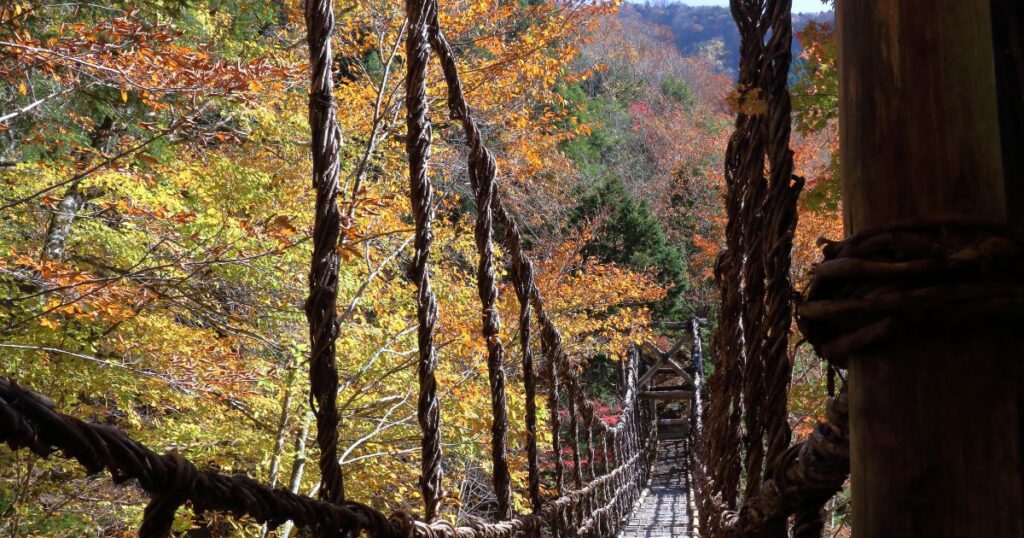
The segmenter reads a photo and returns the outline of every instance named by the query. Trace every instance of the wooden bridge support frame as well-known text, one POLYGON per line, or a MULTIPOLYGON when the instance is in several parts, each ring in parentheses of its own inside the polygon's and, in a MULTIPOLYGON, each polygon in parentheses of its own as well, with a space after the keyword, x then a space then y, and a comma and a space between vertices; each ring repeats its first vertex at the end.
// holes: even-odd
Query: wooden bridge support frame
MULTIPOLYGON (((1001 141, 1021 139, 1000 129, 1000 110, 994 65, 992 20, 989 0, 840 0, 837 5, 840 52, 842 174, 847 232, 852 233, 918 219, 976 218, 999 222, 1007 220, 1009 171, 1004 176, 1003 151, 1022 152, 1024 147, 1002 147, 1001 141)), ((854 535, 861 537, 997 537, 1024 536, 1022 465, 1024 419, 1021 368, 1024 357, 1024 331, 1010 329, 994 318, 973 325, 967 330, 954 326, 935 327, 933 333, 906 336, 850 357, 849 370, 854 535)))

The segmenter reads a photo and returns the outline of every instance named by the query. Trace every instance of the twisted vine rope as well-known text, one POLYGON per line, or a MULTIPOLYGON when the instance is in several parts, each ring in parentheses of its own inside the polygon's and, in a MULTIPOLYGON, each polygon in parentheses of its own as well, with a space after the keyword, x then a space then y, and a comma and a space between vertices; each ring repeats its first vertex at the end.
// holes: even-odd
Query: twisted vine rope
POLYGON ((481 156, 473 160, 484 165, 479 167, 471 166, 470 175, 475 178, 478 185, 476 201, 478 213, 476 223, 475 236, 480 259, 478 269, 478 289, 483 308, 483 333, 488 351, 488 373, 492 404, 492 458, 494 487, 498 501, 498 513, 503 519, 511 516, 511 482, 506 453, 508 418, 505 389, 504 360, 504 348, 499 336, 500 322, 496 303, 498 292, 494 274, 492 236, 493 232, 492 201, 495 190, 494 180, 495 166, 493 157, 478 143, 481 156))
POLYGON ((767 332, 764 353, 766 394, 761 421, 765 427, 766 461, 767 478, 778 471, 779 459, 790 444, 791 434, 788 421, 787 400, 791 372, 789 346, 789 337, 793 319, 793 288, 790 276, 794 232, 797 224, 797 202, 804 180, 794 175, 793 153, 789 146, 791 131, 791 97, 787 86, 792 54, 792 0, 768 0, 766 10, 771 36, 766 46, 764 73, 768 103, 766 149, 770 170, 769 187, 763 203, 764 225, 768 248, 764 261, 766 284, 765 294, 766 318, 761 322, 767 332))
POLYGON ((746 501, 738 512, 727 512, 722 515, 722 535, 743 536, 764 536, 764 529, 776 527, 779 521, 785 522, 787 516, 796 513, 801 515, 795 522, 793 535, 801 538, 819 536, 823 525, 820 506, 840 490, 849 473, 849 448, 848 407, 845 386, 838 396, 829 400, 825 420, 817 424, 808 440, 787 448, 766 478, 757 494, 746 501))
POLYGON ((434 334, 437 317, 437 302, 430 283, 429 255, 432 242, 433 188, 428 175, 427 165, 431 142, 431 126, 428 113, 426 76, 430 55, 428 43, 428 29, 436 7, 433 2, 422 0, 407 0, 408 29, 406 48, 408 68, 406 83, 407 131, 406 147, 409 160, 410 200, 415 223, 414 249, 416 254, 410 269, 412 280, 417 283, 418 347, 419 353, 418 372, 419 382, 418 421, 422 431, 420 487, 425 507, 425 517, 429 522, 439 514, 442 485, 440 415, 435 374, 437 359, 434 347, 434 334))
MULTIPOLYGON (((706 420, 707 434, 696 438, 693 448, 706 465, 707 473, 698 491, 700 527, 706 535, 712 532, 712 514, 735 508, 740 481, 741 401, 743 386, 745 346, 744 335, 740 321, 744 314, 744 294, 741 286, 743 271, 744 198, 751 173, 762 174, 763 165, 751 166, 750 162, 754 115, 748 114, 740 102, 733 133, 727 145, 724 162, 726 226, 725 233, 726 248, 719 256, 715 269, 715 278, 721 297, 719 325, 714 337, 714 371, 709 380, 709 391, 716 396, 710 399, 706 420)), ((749 0, 732 0, 730 7, 741 37, 741 62, 739 68, 738 89, 743 90, 756 85, 756 70, 761 45, 754 34, 759 17, 749 0)))
MULTIPOLYGON (((790 447, 786 450, 763 482, 757 494, 746 500, 738 511, 728 509, 714 499, 702 505, 717 510, 711 514, 699 513, 701 525, 711 525, 714 530, 710 536, 742 536, 759 537, 765 535, 765 529, 773 529, 789 515, 795 515, 793 523, 793 536, 799 538, 820 537, 824 526, 821 507, 841 489, 849 473, 849 440, 847 395, 844 385, 838 396, 830 399, 826 407, 826 420, 817 423, 808 439, 790 447)), ((691 450, 688 459, 688 481, 699 497, 708 496, 713 479, 706 464, 692 448, 707 431, 698 427, 691 429, 687 442, 691 450)), ((694 402, 699 406, 702 400, 695 398, 694 402)))
MULTIPOLYGON (((585 399, 581 391, 574 389, 578 383, 570 372, 571 366, 563 346, 560 333, 546 312, 543 299, 533 279, 533 263, 523 249, 524 241, 515 219, 503 204, 500 193, 495 190, 490 195, 491 215, 504 230, 503 242, 511 258, 512 276, 520 302, 521 313, 532 306, 541 327, 542 348, 549 363, 551 383, 549 395, 549 407, 552 415, 553 451, 558 456, 561 452, 560 432, 561 426, 558 414, 559 386, 564 382, 570 389, 570 408, 591 416, 594 412, 593 404, 585 399)), ((436 22, 430 26, 430 38, 441 64, 448 92, 448 106, 451 117, 462 123, 469 149, 470 186, 478 193, 483 188, 485 175, 492 184, 496 173, 493 157, 483 144, 481 132, 474 119, 466 102, 454 53, 436 22)), ((564 468, 560 457, 556 457, 556 485, 558 492, 563 492, 564 468)), ((530 416, 530 409, 536 407, 527 383, 527 423, 535 422, 535 416, 530 416)), ((574 473, 581 473, 577 442, 573 442, 574 473)), ((601 420, 593 423, 599 433, 607 429, 601 420)), ((574 423, 570 428, 570 434, 578 440, 578 429, 574 423)), ((582 485, 582 476, 575 475, 577 489, 582 485)), ((531 431, 530 442, 535 452, 535 436, 531 431)), ((524 346, 529 346, 529 333, 524 334, 524 346)), ((571 422, 576 420, 577 412, 570 411, 571 422)), ((530 325, 521 323, 521 331, 530 325)), ((478 211, 482 211, 478 202, 478 211)), ((534 482, 531 478, 531 490, 534 482)))
MULTIPOLYGON (((479 259, 477 274, 478 290, 482 305, 482 330, 488 350, 488 371, 492 405, 492 447, 493 483, 498 503, 498 513, 503 518, 511 517, 511 480, 506 453, 508 422, 504 368, 504 348, 500 338, 500 321, 496 304, 498 292, 494 274, 493 249, 493 200, 496 194, 497 167, 493 156, 483 143, 482 136, 473 119, 463 95, 454 56, 437 20, 437 0, 428 0, 433 4, 429 38, 438 52, 448 91, 448 104, 451 118, 462 122, 467 137, 466 144, 469 148, 468 173, 471 187, 476 196, 477 216, 475 227, 475 238, 479 259)), ((535 383, 532 379, 532 358, 529 354, 529 306, 524 304, 520 296, 520 326, 526 329, 521 336, 524 363, 529 360, 531 382, 535 383)), ((514 273, 515 289, 524 291, 528 281, 532 282, 532 270, 523 275, 524 267, 514 273)), ((528 393, 528 407, 533 407, 531 434, 535 432, 535 404, 528 393)), ((539 484, 535 497, 531 490, 531 501, 537 509, 539 500, 539 484)), ((536 445, 533 441, 531 465, 536 466, 536 445)))
MULTIPOLYGON (((791 447, 786 400, 790 376, 789 335, 793 317, 793 291, 790 276, 792 241, 797 219, 796 203, 804 181, 793 174, 793 156, 789 146, 791 130, 791 106, 787 80, 791 57, 791 0, 731 0, 731 10, 741 37, 741 59, 736 96, 737 119, 725 158, 727 227, 725 248, 716 265, 716 277, 723 299, 715 341, 715 372, 709 381, 709 407, 704 411, 702 398, 696 398, 697 412, 707 416, 693 420, 690 470, 698 499, 701 531, 708 536, 744 535, 786 536, 786 517, 799 510, 795 528, 799 535, 809 535, 823 504, 843 484, 821 480, 814 482, 804 470, 805 462, 827 463, 834 475, 812 466, 818 477, 846 476, 846 459, 830 460, 817 451, 823 444, 813 440, 791 447), (740 500, 740 482, 745 486, 740 500)), ((829 431, 843 431, 844 424, 830 423, 829 431)))
POLYGON ((569 383, 569 420, 570 446, 572 451, 574 484, 577 489, 581 488, 583 484, 583 475, 581 467, 579 425, 578 418, 580 411, 577 403, 580 391, 577 379, 571 377, 569 383))
POLYGON ((739 153, 735 182, 742 189, 738 196, 742 201, 738 224, 742 280, 726 283, 731 286, 738 286, 742 305, 742 326, 743 356, 736 361, 744 365, 741 398, 744 429, 745 499, 756 493, 760 487, 764 465, 764 432, 763 409, 766 387, 764 354, 768 333, 764 317, 766 309, 764 243, 763 231, 765 216, 764 198, 768 187, 765 175, 765 152, 767 144, 766 113, 759 110, 766 99, 766 74, 762 62, 766 54, 764 0, 742 0, 739 7, 745 15, 736 21, 741 30, 741 70, 749 79, 740 82, 740 92, 750 92, 746 113, 741 105, 737 119, 737 134, 742 136, 736 149, 739 153))
MULTIPOLYGON (((537 406, 536 401, 537 383, 533 360, 533 352, 531 346, 531 308, 529 300, 529 289, 535 286, 531 267, 519 264, 512 262, 511 272, 520 308, 519 326, 525 396, 525 424, 527 436, 528 493, 533 511, 535 514, 540 510, 542 503, 540 492, 540 475, 538 459, 537 434, 537 406)), ((609 472, 606 465, 604 472, 609 472)))
POLYGON ((313 250, 309 279, 310 292, 305 307, 311 342, 310 367, 310 396, 313 401, 317 424, 316 439, 320 450, 319 463, 322 485, 319 496, 328 502, 344 500, 344 483, 338 456, 338 433, 339 420, 336 401, 338 389, 338 374, 336 364, 337 311, 339 256, 337 249, 341 222, 337 199, 339 188, 339 172, 338 153, 341 143, 341 132, 335 117, 331 67, 333 59, 330 39, 334 24, 332 0, 308 0, 305 14, 311 69, 311 87, 309 101, 309 121, 312 137, 313 185, 316 191, 316 210, 313 232, 313 250))

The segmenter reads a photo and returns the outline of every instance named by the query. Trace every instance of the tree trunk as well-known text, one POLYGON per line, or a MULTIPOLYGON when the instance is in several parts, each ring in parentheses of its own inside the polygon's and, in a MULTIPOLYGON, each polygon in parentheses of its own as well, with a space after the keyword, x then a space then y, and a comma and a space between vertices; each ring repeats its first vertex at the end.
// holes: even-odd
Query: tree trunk
MULTIPOLYGON (((89 200, 100 196, 101 190, 94 188, 86 189, 81 186, 85 178, 83 177, 72 182, 66 190, 63 198, 52 215, 48 225, 41 259, 60 261, 64 258, 67 241, 73 224, 78 214, 89 200)), ((96 151, 102 151, 116 144, 118 138, 113 135, 113 119, 107 116, 92 135, 91 148, 96 151)), ((91 161, 91 152, 87 150, 78 150, 73 153, 73 158, 76 163, 76 171, 80 172, 86 169, 91 161)))
MULTIPOLYGON (((993 31, 989 0, 891 0, 883 2, 842 1, 837 4, 840 51, 840 113, 845 217, 848 234, 885 227, 910 220, 966 218, 1006 223, 1007 204, 993 53, 993 31)), ((983 319, 964 327, 949 323, 897 337, 852 355, 849 361, 853 526, 854 536, 1004 537, 1024 535, 1021 474, 1022 429, 1020 370, 1024 338, 996 319, 983 319)))
MULTIPOLYGON (((307 440, 314 417, 313 412, 307 411, 304 416, 300 431, 295 438, 295 455, 291 472, 288 489, 291 493, 298 494, 300 489, 307 459, 307 440)), ((294 527, 294 523, 290 520, 283 524, 277 532, 277 536, 284 538, 289 538, 294 527)))
POLYGON ((41 258, 48 260, 60 261, 64 259, 68 239, 74 222, 78 214, 89 200, 98 196, 98 191, 94 189, 83 189, 80 180, 72 183, 65 192, 64 196, 57 208, 53 213, 49 222, 41 258))
POLYGON ((294 383, 296 375, 297 367, 296 361, 293 357, 288 364, 285 383, 285 390, 282 401, 281 407, 281 411, 275 439, 275 445, 270 464, 268 474, 270 487, 276 487, 279 472, 280 464, 288 431, 288 424, 290 420, 290 409, 292 402, 294 383))
MULTIPOLYGON (((289 361, 287 368, 284 394, 282 399, 281 412, 276 433, 274 449, 268 471, 269 487, 276 488, 280 466, 284 451, 284 447, 287 436, 291 412, 292 397, 297 368, 296 358, 292 357, 289 361)), ((261 537, 266 538, 269 534, 269 528, 265 523, 261 529, 261 537)))

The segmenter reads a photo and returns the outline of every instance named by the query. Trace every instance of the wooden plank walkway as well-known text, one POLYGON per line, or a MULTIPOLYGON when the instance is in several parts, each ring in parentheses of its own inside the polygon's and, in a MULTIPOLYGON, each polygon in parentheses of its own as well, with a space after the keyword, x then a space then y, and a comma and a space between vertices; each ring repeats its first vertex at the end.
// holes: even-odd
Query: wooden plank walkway
POLYGON ((689 516, 690 503, 684 475, 685 467, 684 441, 677 439, 663 439, 659 441, 658 456, 652 471, 649 489, 640 500, 628 522, 618 534, 618 538, 692 538, 689 516))

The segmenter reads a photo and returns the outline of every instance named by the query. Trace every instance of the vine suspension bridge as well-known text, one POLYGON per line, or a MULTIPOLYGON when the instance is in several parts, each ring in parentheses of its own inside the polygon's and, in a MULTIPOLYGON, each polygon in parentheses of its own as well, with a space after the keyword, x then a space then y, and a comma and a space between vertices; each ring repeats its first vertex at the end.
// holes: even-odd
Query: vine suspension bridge
MULTIPOLYGON (((788 76, 792 54, 790 0, 734 0, 731 7, 742 39, 735 130, 726 151, 726 247, 715 268, 721 296, 711 375, 706 378, 700 319, 660 324, 677 343, 665 351, 650 343, 624 349, 620 363, 621 413, 607 423, 587 397, 571 356, 534 280, 534 268, 519 227, 496 185, 497 166, 463 93, 457 59, 440 26, 437 0, 406 0, 406 95, 410 201, 415 224, 415 254, 409 272, 417 287, 418 421, 422 430, 420 488, 423 512, 386 513, 345 497, 344 478, 338 461, 335 350, 339 264, 338 155, 342 137, 335 118, 330 40, 335 19, 331 0, 308 0, 306 17, 311 67, 310 118, 316 203, 309 296, 305 306, 311 334, 310 391, 316 419, 321 485, 316 499, 269 487, 247 477, 200 469, 176 452, 158 454, 116 428, 63 415, 46 397, 12 381, 0 379, 0 441, 46 458, 56 452, 81 464, 90 473, 108 472, 116 483, 133 481, 151 497, 138 533, 145 538, 168 536, 179 507, 247 516, 272 528, 289 522, 318 536, 503 538, 517 536, 658 538, 692 536, 821 536, 823 505, 841 489, 850 469, 846 379, 831 383, 825 417, 802 443, 791 443, 786 400, 790 373, 789 338, 795 312, 806 338, 837 367, 868 338, 881 338, 876 322, 893 312, 855 310, 835 284, 836 278, 860 278, 858 290, 873 286, 871 278, 915 266, 941 284, 950 271, 988 279, 993 266, 1019 293, 1021 264, 999 262, 1021 258, 1021 237, 1003 229, 970 222, 921 223, 860 235, 827 246, 814 282, 797 300, 789 276, 796 203, 804 181, 793 174, 788 76), (457 527, 443 518, 444 478, 434 332, 438 315, 430 268, 435 191, 428 174, 431 134, 427 94, 428 69, 437 60, 446 85, 449 116, 464 127, 469 180, 476 202, 477 279, 491 393, 491 461, 497 518, 457 527), (506 354, 497 307, 495 240, 500 243, 520 309, 517 330, 526 403, 528 512, 516 514, 507 451, 506 354), (548 406, 555 470, 545 474, 539 466, 538 405, 548 406), (879 244, 914 244, 896 255, 879 244), (677 417, 658 416, 665 407, 683 410, 677 417)), ((922 306, 934 305, 932 291, 914 295, 922 306)))

